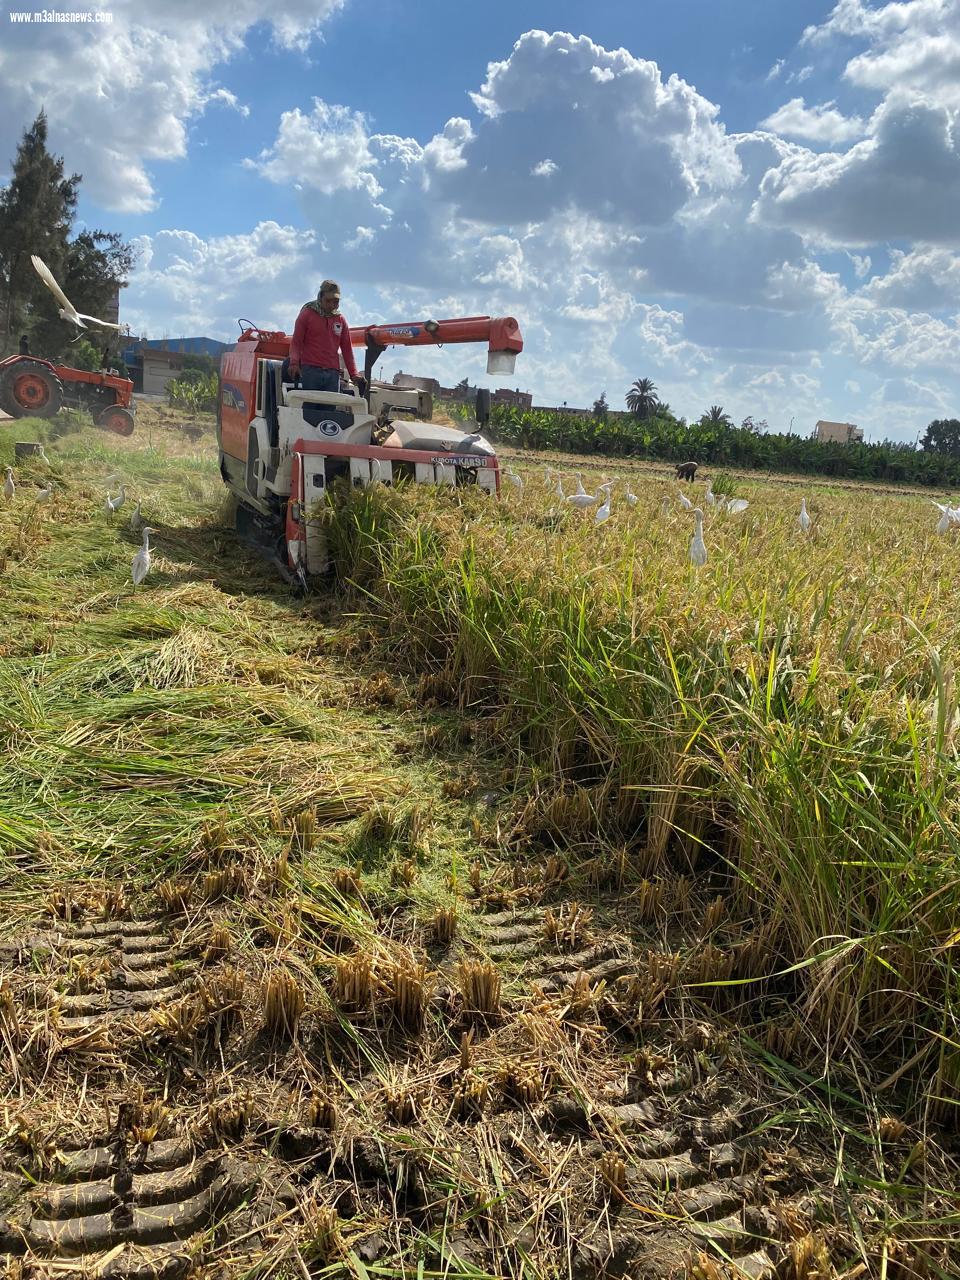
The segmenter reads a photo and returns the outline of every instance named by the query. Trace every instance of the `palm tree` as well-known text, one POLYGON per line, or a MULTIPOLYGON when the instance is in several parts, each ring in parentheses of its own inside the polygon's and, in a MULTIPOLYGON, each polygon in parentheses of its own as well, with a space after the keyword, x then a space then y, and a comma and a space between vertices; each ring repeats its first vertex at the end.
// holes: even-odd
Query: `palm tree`
POLYGON ((625 401, 629 410, 639 419, 643 420, 651 416, 655 410, 658 403, 655 384, 649 378, 642 378, 635 381, 625 397, 625 401))
POLYGON ((728 426, 732 425, 732 421, 730 417, 720 405, 712 405, 707 413, 703 415, 702 421, 717 426, 728 426))

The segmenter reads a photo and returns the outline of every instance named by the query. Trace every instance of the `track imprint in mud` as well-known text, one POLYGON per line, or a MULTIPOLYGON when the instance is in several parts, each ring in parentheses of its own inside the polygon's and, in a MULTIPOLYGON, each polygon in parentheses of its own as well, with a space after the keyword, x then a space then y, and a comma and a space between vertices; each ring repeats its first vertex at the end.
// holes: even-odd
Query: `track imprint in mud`
MULTIPOLYGON (((579 1159, 594 1159, 606 1192, 607 1220, 592 1238, 581 1241, 576 1252, 582 1267, 608 1274, 633 1268, 649 1250, 651 1232, 661 1237, 657 1244, 658 1265, 670 1268, 665 1274, 684 1274, 685 1257, 701 1249, 728 1259, 743 1277, 774 1278, 780 1231, 774 1214, 766 1207, 760 1143, 750 1136, 762 1118, 754 1102, 748 1115, 737 1109, 736 1075, 731 1070, 729 1082, 714 1076, 705 1087, 697 1087, 687 1072, 656 1089, 651 1080, 649 1097, 609 1097, 593 1105, 585 1096, 555 1096, 546 1103, 541 1123, 551 1145, 576 1145, 579 1159)), ((484 918, 484 949, 498 963, 521 964, 524 982, 547 995, 599 991, 629 980, 650 963, 646 949, 640 956, 631 938, 618 932, 596 938, 590 926, 591 911, 563 902, 558 906, 489 912, 484 918)))
POLYGON ((151 1013, 190 991, 195 965, 178 951, 164 927, 149 921, 140 922, 123 920, 61 925, 28 937, 23 943, 4 948, 11 960, 19 957, 21 961, 38 952, 50 954, 54 959, 53 981, 60 990, 48 990, 49 1007, 57 1009, 56 1026, 61 1033, 80 1032, 125 1015, 151 1013))
POLYGON ((199 1149, 182 1137, 137 1144, 122 1128, 93 1145, 57 1153, 56 1182, 39 1182, 18 1199, 16 1210, 6 1222, 0 1221, 0 1252, 48 1260, 87 1256, 104 1261, 100 1274, 130 1280, 158 1276, 167 1280, 187 1274, 191 1258, 175 1245, 204 1230, 238 1202, 250 1184, 249 1170, 220 1151, 199 1149))

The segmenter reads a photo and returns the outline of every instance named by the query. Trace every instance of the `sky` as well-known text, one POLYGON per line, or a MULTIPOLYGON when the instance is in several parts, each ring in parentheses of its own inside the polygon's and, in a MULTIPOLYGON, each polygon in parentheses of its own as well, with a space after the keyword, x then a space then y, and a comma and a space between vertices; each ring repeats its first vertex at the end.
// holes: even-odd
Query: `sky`
POLYGON ((870 439, 913 440, 932 418, 960 416, 960 0, 839 1, 675 0, 669 5, 635 0, 491 0, 471 6, 428 0, 289 0, 272 14, 255 0, 97 0, 99 22, 14 22, 11 3, 0 0, 0 184, 7 179, 18 140, 42 106, 48 115, 50 148, 83 177, 77 225, 119 231, 139 248, 139 262, 121 298, 121 320, 150 338, 204 335, 230 341, 240 318, 291 332, 299 308, 328 276, 341 283, 343 312, 351 325, 484 314, 516 316, 526 344, 511 378, 487 377, 482 347, 391 348, 377 368, 528 389, 538 404, 590 405, 603 391, 616 409, 635 378, 650 377, 674 413, 694 420, 711 405, 807 436, 819 418, 858 423, 870 439))

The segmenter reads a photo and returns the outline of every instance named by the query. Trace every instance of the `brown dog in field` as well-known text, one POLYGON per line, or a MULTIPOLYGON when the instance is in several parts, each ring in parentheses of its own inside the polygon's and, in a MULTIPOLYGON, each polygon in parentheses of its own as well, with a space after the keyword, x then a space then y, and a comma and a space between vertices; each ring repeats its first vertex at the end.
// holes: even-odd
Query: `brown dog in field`
POLYGON ((676 465, 676 476, 678 480, 693 480, 699 464, 695 462, 687 462, 676 465))

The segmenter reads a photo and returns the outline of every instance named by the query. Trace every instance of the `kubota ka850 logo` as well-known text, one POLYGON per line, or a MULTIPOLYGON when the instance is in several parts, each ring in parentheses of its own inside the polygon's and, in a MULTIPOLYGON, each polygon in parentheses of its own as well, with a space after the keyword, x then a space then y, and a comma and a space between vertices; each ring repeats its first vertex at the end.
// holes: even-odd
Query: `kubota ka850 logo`
POLYGON ((329 437, 334 436, 339 434, 341 430, 340 424, 332 420, 323 420, 318 423, 318 428, 321 434, 329 437))

